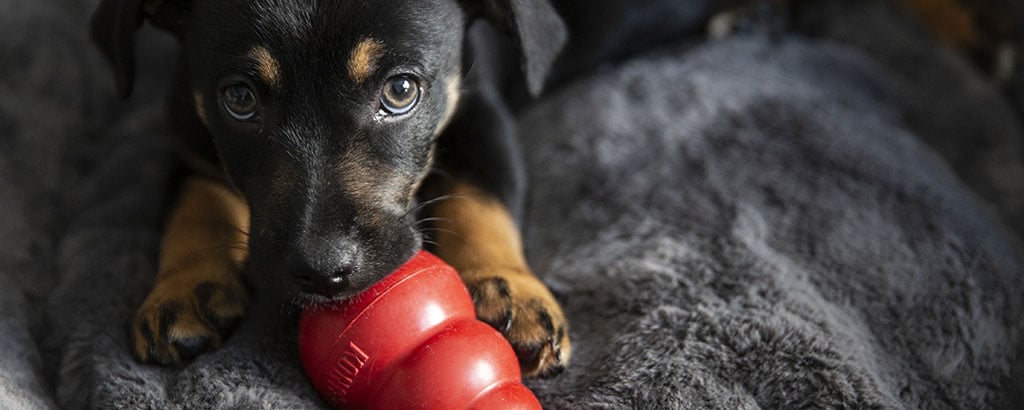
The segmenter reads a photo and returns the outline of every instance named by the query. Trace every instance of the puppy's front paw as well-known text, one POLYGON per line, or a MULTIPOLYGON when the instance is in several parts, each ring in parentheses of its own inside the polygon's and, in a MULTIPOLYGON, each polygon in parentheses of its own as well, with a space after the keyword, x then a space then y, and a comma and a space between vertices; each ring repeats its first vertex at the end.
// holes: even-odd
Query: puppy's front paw
POLYGON ((484 275, 466 281, 474 302, 479 319, 490 324, 505 335, 515 349, 524 377, 547 377, 556 375, 563 370, 569 359, 571 348, 567 323, 561 308, 545 285, 533 275, 516 272, 505 275, 484 275))
POLYGON ((192 281, 172 279, 158 282, 137 312, 132 323, 133 350, 136 358, 145 363, 182 366, 202 353, 219 348, 244 313, 248 303, 248 294, 241 281, 215 282, 203 282, 196 284, 192 281))

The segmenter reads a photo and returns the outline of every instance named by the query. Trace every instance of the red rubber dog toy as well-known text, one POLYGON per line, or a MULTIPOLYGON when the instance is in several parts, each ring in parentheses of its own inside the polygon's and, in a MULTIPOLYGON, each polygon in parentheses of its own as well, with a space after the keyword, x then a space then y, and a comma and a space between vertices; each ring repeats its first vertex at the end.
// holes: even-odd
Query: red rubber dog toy
POLYGON ((314 387, 327 402, 334 406, 350 408, 419 409, 541 409, 539 402, 523 384, 517 358, 512 348, 502 335, 486 323, 477 320, 470 296, 454 269, 432 254, 422 251, 378 284, 349 300, 315 307, 303 312, 300 324, 299 343, 301 360, 314 387))

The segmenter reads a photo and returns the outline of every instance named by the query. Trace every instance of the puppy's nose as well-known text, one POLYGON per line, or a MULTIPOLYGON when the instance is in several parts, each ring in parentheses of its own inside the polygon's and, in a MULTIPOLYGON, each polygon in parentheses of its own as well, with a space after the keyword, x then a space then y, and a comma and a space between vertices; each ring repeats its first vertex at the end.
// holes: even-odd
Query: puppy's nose
POLYGON ((350 284, 350 278, 355 269, 353 265, 349 264, 345 264, 334 271, 316 276, 312 281, 310 291, 329 298, 334 297, 349 288, 350 284))
POLYGON ((305 292, 318 294, 325 297, 332 298, 337 296, 346 290, 350 287, 350 278, 356 269, 354 265, 350 263, 346 263, 332 269, 324 270, 308 268, 304 269, 293 269, 292 274, 296 278, 301 289, 305 292))
POLYGON ((288 269, 304 292, 318 294, 325 297, 333 298, 350 288, 351 283, 350 279, 358 270, 356 254, 353 247, 335 244, 326 246, 310 246, 294 254, 288 262, 288 269))

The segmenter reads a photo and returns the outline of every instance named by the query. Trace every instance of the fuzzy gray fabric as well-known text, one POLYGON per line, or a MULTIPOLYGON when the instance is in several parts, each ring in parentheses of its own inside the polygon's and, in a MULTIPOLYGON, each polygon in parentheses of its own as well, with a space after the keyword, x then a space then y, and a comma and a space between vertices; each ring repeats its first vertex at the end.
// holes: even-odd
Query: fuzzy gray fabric
MULTIPOLYGON (((525 230, 530 260, 563 302, 571 321, 575 353, 570 367, 559 377, 529 383, 547 408, 1010 408, 1021 402, 1024 248, 1019 240, 1024 182, 1021 120, 1007 100, 954 55, 936 48, 898 14, 873 2, 821 1, 807 15, 823 38, 744 36, 657 52, 555 92, 525 115, 521 128, 531 167, 532 193, 525 230)), ((0 237, 0 408, 305 408, 322 406, 301 373, 295 343, 295 318, 279 316, 277 307, 259 305, 223 349, 179 370, 137 365, 128 354, 127 323, 150 286, 173 165, 159 105, 169 46, 166 38, 149 34, 143 42, 141 81, 131 102, 116 103, 105 67, 82 34, 93 1, 0 1, 0 237)))

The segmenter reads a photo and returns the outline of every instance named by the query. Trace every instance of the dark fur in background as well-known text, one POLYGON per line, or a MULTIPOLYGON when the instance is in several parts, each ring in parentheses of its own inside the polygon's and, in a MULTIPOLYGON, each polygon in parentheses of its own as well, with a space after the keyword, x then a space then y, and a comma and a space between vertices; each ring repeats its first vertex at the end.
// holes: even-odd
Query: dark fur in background
MULTIPOLYGON (((1021 117, 1008 98, 956 53, 937 47, 901 13, 879 2, 822 1, 805 9, 809 35, 785 35, 772 41, 754 32, 691 47, 673 46, 557 90, 525 115, 521 125, 532 173, 526 241, 531 262, 564 303, 576 342, 573 362, 560 377, 530 383, 546 406, 554 408, 1010 408, 1021 402, 1024 248, 1021 243, 1024 182, 1021 117)), ((116 103, 106 68, 84 34, 93 1, 1 1, 0 34, 0 281, 0 408, 93 407, 288 408, 320 406, 298 366, 293 319, 256 311, 222 349, 181 370, 138 365, 129 355, 126 323, 151 282, 172 166, 160 105, 162 71, 145 71, 130 103, 116 103)), ((141 57, 148 67, 168 66, 170 41, 148 34, 141 57)))

